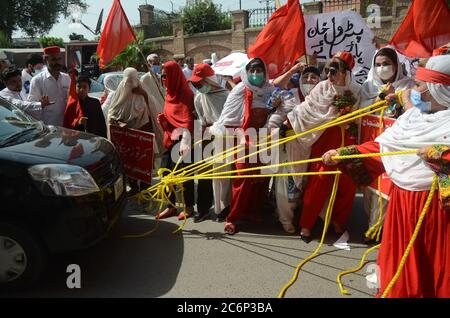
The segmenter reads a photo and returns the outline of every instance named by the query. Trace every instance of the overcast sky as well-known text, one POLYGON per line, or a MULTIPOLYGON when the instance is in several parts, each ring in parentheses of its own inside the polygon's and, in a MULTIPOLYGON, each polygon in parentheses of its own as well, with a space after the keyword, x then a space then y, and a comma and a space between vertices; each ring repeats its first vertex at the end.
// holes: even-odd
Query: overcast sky
MULTIPOLYGON (((132 25, 135 25, 139 23, 139 13, 138 9, 139 5, 148 4, 155 6, 155 8, 170 12, 172 9, 171 2, 173 3, 174 11, 178 10, 186 4, 186 0, 161 0, 157 1, 153 0, 121 0, 121 3, 132 25)), ((82 14, 81 20, 92 29, 95 30, 99 14, 102 8, 104 9, 103 25, 105 22, 108 14, 114 0, 87 0, 88 8, 86 13, 82 14)), ((94 35, 84 28, 75 29, 68 27, 68 21, 61 17, 60 20, 49 33, 48 36, 62 37, 65 41, 69 41, 69 35, 73 32, 84 35, 87 39, 91 40, 94 39, 94 35)), ((239 9, 239 0, 215 0, 214 3, 221 4, 224 11, 239 9)), ((255 0, 242 0, 242 9, 249 9, 265 7, 267 1, 255 0)), ((26 36, 17 31, 13 37, 21 37, 26 36)), ((281 0, 281 4, 285 4, 288 0, 281 0)), ((304 3, 308 1, 300 1, 304 3)))

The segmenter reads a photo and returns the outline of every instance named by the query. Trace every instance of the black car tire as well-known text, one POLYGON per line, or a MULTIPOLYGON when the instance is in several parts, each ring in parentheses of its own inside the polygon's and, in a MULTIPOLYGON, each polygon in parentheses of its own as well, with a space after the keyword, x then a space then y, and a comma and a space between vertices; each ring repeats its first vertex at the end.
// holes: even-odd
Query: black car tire
POLYGON ((27 227, 11 223, 5 223, 0 220, 0 235, 14 240, 23 250, 25 252, 27 263, 25 270, 18 278, 8 282, 0 282, 0 291, 9 291, 20 290, 31 287, 40 277, 47 264, 48 253, 43 247, 39 240, 27 227))

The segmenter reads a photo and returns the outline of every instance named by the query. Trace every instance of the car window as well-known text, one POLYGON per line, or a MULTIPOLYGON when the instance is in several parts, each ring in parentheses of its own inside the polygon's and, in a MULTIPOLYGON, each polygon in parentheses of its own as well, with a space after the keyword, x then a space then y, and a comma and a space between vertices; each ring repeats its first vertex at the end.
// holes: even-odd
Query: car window
POLYGON ((15 136, 24 135, 28 132, 40 132, 45 128, 42 122, 38 121, 31 116, 26 114, 22 111, 5 100, 0 97, 0 146, 4 145, 4 143, 8 141, 15 136))

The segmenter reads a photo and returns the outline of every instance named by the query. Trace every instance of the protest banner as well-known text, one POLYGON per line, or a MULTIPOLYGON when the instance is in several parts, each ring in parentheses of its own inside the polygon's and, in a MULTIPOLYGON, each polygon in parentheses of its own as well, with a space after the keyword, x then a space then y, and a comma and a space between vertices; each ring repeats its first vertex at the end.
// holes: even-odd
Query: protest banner
POLYGON ((304 17, 306 25, 305 34, 305 38, 307 55, 311 56, 316 55, 318 60, 324 61, 330 59, 333 55, 339 51, 348 51, 352 53, 355 58, 356 63, 353 72, 356 81, 361 84, 365 81, 372 64, 372 60, 376 50, 374 43, 374 34, 360 14, 352 11, 306 15, 304 17))
POLYGON ((124 167, 125 173, 128 177, 137 180, 147 183, 151 183, 153 164, 153 154, 155 135, 151 133, 128 128, 124 128, 110 124, 110 130, 111 140, 118 152, 124 167))

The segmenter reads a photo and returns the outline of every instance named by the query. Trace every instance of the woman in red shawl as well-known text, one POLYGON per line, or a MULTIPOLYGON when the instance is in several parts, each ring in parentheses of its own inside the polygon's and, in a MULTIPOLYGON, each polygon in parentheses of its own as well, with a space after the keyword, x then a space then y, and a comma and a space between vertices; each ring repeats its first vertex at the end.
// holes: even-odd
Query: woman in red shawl
MULTIPOLYGON (((191 136, 193 132, 194 120, 194 95, 188 84, 180 66, 174 61, 165 62, 162 72, 162 79, 166 89, 166 99, 164 107, 164 113, 159 115, 158 120, 164 131, 164 145, 167 150, 164 154, 162 160, 162 167, 172 170, 176 164, 171 156, 173 147, 180 141, 180 148, 179 152, 183 155, 189 154, 191 150, 191 136)), ((194 198, 194 181, 192 180, 183 184, 184 188, 184 199, 187 211, 187 218, 193 214, 194 198)), ((176 215, 177 209, 170 205, 159 215, 159 219, 167 218, 176 215)), ((182 162, 178 165, 178 170, 187 165, 182 162)), ((175 196, 171 195, 171 202, 175 203, 175 196)), ((180 213, 178 218, 183 219, 183 213, 180 213)))

